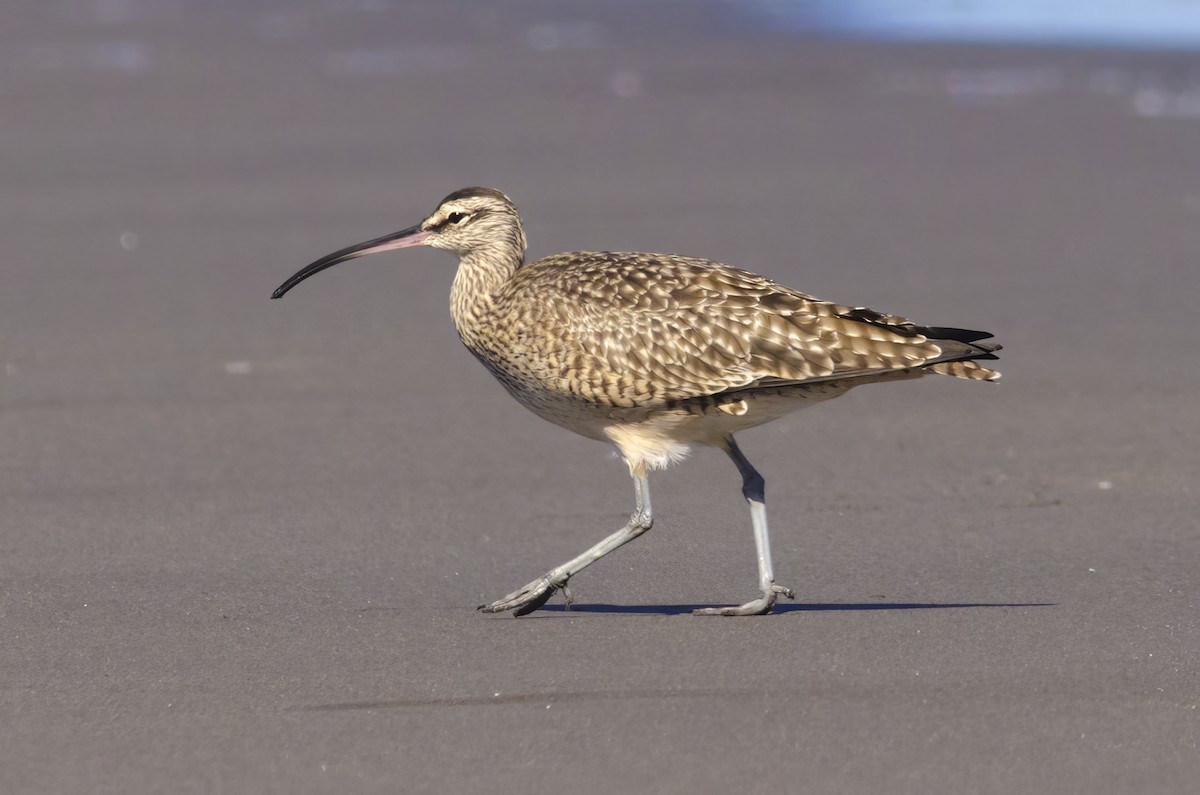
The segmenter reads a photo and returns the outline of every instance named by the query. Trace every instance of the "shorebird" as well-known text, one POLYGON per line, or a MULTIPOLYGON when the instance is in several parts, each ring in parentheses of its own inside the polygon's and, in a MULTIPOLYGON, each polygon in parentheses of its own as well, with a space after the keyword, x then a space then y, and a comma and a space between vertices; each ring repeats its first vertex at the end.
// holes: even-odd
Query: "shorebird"
POLYGON ((988 332, 918 325, 902 317, 820 300, 750 272, 708 260, 667 254, 603 252, 566 252, 525 264, 526 239, 516 205, 495 189, 471 187, 448 194, 418 225, 328 254, 297 272, 272 293, 276 300, 305 279, 336 264, 364 255, 424 245, 454 253, 460 259, 450 294, 450 313, 462 342, 517 401, 541 417, 583 436, 613 444, 627 465, 634 484, 635 507, 626 525, 581 554, 498 600, 478 607, 485 612, 513 611, 518 617, 538 609, 560 588, 570 606, 569 578, 651 528, 653 522, 647 474, 682 460, 696 444, 723 449, 738 469, 749 508, 757 556, 759 596, 739 606, 697 609, 700 615, 744 616, 769 613, 779 596, 794 598, 794 591, 776 583, 771 560, 763 478, 736 444, 733 434, 844 393, 856 385, 938 375, 992 382, 1001 375, 977 362, 997 358, 988 332))

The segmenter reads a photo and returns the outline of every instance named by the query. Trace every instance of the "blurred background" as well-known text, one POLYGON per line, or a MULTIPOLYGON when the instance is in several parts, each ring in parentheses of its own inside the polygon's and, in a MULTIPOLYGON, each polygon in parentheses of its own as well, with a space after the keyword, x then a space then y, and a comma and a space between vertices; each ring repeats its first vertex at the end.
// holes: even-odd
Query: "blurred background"
POLYGON ((1200 773, 1196 750, 1199 379, 1191 346, 1200 287, 1200 4, 1191 0, 923 0, 502 0, 255 0, 53 0, 9 4, 0 27, 0 628, 0 788, 7 792, 264 791, 511 791, 567 782, 573 792, 790 792, 801 779, 818 791, 1187 791, 1200 773), (684 615, 692 605, 741 601, 753 587, 753 549, 734 471, 709 453, 655 479, 655 532, 571 582, 582 610, 514 621, 472 611, 619 527, 631 506, 627 474, 605 449, 525 413, 457 343, 446 306, 455 263, 440 252, 408 251, 342 266, 271 303, 270 290, 318 255, 416 223, 447 193, 470 184, 500 188, 522 207, 533 258, 569 249, 658 250, 725 260, 818 296, 935 324, 990 329, 1005 346, 999 386, 931 380, 856 393, 749 434, 741 444, 769 481, 778 578, 801 593, 794 610, 764 621, 707 622, 684 615))

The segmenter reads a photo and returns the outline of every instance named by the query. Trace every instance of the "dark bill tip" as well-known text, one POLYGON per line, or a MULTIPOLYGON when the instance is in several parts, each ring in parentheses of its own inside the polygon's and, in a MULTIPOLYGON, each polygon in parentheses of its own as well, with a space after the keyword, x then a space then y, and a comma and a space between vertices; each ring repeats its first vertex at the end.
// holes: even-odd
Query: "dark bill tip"
POLYGON ((325 256, 304 267, 290 277, 271 294, 272 300, 281 298, 290 290, 302 281, 313 275, 334 265, 359 257, 375 253, 425 244, 430 234, 418 225, 385 236, 350 246, 325 256))

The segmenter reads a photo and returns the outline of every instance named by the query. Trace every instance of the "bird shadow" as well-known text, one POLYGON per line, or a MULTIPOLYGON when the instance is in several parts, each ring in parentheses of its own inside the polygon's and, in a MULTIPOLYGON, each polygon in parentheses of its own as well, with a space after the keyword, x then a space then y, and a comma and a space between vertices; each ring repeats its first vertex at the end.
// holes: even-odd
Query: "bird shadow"
MULTIPOLYGON (((874 603, 801 603, 775 604, 771 614, 781 614, 793 612, 862 611, 921 610, 942 609, 994 608, 1043 607, 1058 606, 1056 603, 981 602, 930 603, 914 602, 878 602, 874 603)), ((695 610, 714 606, 706 604, 621 604, 592 603, 588 604, 575 604, 568 608, 564 604, 543 605, 538 612, 567 614, 584 613, 643 615, 677 615, 690 614, 695 610)))

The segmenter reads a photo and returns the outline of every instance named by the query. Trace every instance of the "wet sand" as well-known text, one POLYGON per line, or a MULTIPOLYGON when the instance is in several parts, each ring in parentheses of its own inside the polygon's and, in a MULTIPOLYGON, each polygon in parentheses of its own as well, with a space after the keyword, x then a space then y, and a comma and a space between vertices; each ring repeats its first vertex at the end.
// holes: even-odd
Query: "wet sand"
POLYGON ((316 2, 270 12, 74 3, 21 16, 0 31, 5 152, 1 185, 0 392, 0 790, 7 792, 890 792, 1189 792, 1199 776, 1200 375, 1192 345, 1200 280, 1200 121, 1189 112, 1197 59, 1160 54, 839 44, 722 31, 720 18, 600 16, 582 6, 520 4, 502 13, 429 3, 404 14, 368 3, 339 14, 316 2), (773 617, 735 621, 688 616, 691 606, 742 602, 754 593, 753 544, 735 470, 714 450, 654 479, 655 529, 571 582, 578 605, 517 620, 474 611, 614 530, 633 504, 627 474, 606 448, 548 425, 519 407, 458 344, 445 307, 454 263, 438 251, 401 252, 341 266, 271 303, 270 290, 317 255, 415 223, 444 194, 471 183, 501 187, 522 206, 533 257, 566 249, 664 250, 725 260, 817 295, 941 324, 990 329, 1005 346, 998 385, 935 379, 863 390, 743 436, 742 447, 766 477, 778 579, 799 593, 773 617))

